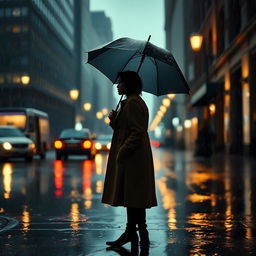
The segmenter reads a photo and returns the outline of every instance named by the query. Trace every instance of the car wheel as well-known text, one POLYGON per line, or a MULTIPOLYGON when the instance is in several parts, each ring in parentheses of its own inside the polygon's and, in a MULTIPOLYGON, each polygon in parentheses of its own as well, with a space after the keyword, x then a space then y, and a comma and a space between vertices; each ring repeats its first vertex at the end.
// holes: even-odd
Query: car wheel
POLYGON ((58 152, 56 152, 56 160, 61 160, 61 154, 58 152))
POLYGON ((29 156, 25 157, 26 162, 31 162, 33 160, 33 156, 29 156))

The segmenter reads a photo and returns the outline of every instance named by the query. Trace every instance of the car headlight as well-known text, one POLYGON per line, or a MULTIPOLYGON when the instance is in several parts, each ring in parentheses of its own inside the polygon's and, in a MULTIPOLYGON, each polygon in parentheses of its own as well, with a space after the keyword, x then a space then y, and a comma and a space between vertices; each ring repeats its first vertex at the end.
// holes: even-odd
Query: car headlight
POLYGON ((111 147, 111 143, 108 143, 107 146, 108 149, 112 148, 111 147))
POLYGON ((5 150, 9 151, 13 148, 12 147, 11 143, 7 142, 4 142, 2 145, 2 146, 5 150))
POLYGON ((32 150, 36 149, 35 143, 30 143, 29 146, 29 148, 34 149, 32 150))
POLYGON ((95 148, 98 150, 100 150, 102 147, 101 143, 98 142, 95 144, 95 148))

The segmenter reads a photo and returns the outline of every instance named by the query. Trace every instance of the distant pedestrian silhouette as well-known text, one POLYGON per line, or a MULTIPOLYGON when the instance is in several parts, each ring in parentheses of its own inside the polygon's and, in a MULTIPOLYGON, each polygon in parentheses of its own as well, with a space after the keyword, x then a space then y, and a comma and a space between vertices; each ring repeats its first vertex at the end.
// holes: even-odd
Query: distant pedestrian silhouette
POLYGON ((102 202, 114 206, 122 206, 127 208, 127 223, 125 232, 115 241, 106 243, 113 247, 119 247, 131 241, 131 248, 138 247, 138 243, 137 226, 140 237, 140 244, 143 249, 149 247, 149 238, 146 221, 146 208, 157 206, 157 202, 155 192, 155 185, 153 161, 149 137, 147 132, 148 126, 148 120, 149 116, 147 107, 140 95, 142 91, 142 83, 138 73, 131 71, 119 72, 118 85, 117 87, 119 95, 126 95, 127 98, 121 102, 121 108, 117 111, 112 110, 109 115, 110 121, 110 125, 114 130, 111 147, 109 155, 103 193, 102 202))

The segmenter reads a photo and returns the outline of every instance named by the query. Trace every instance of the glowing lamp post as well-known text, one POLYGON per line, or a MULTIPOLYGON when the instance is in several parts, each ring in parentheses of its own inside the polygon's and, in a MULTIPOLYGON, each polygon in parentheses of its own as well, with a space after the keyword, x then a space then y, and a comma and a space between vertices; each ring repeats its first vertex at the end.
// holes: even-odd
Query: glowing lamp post
POLYGON ((23 85, 28 85, 30 81, 30 76, 26 75, 22 75, 21 77, 21 81, 23 85))
POLYGON ((96 115, 97 119, 102 119, 103 117, 103 113, 101 112, 97 112, 96 115))
POLYGON ((200 34, 192 34, 190 37, 190 41, 191 47, 193 51, 199 51, 201 49, 203 41, 203 36, 200 34))
POLYGON ((90 111, 92 106, 91 103, 84 103, 84 105, 83 106, 85 111, 90 111))
POLYGON ((170 99, 169 98, 164 98, 162 101, 162 103, 167 109, 170 105, 170 99))
POLYGON ((73 89, 72 91, 71 89, 69 93, 71 100, 76 101, 77 100, 79 95, 79 91, 77 89, 73 89))

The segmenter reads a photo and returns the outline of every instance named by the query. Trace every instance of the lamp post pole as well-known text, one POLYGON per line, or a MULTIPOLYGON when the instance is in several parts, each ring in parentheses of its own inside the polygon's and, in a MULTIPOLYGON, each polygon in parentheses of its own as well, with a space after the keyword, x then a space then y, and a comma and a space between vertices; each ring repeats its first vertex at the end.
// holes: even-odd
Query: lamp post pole
MULTIPOLYGON (((211 156, 212 152, 212 144, 213 134, 211 131, 210 125, 209 124, 209 120, 206 120, 204 116, 203 118, 203 122, 201 127, 199 127, 198 134, 196 142, 196 146, 195 155, 200 156, 211 156)), ((209 83, 209 71, 208 69, 209 55, 208 55, 205 41, 202 35, 198 34, 194 34, 190 36, 191 47, 193 51, 198 51, 201 49, 204 56, 205 80, 204 78, 206 89, 206 94, 208 89, 209 83)), ((208 108, 207 111, 209 111, 208 108)))

